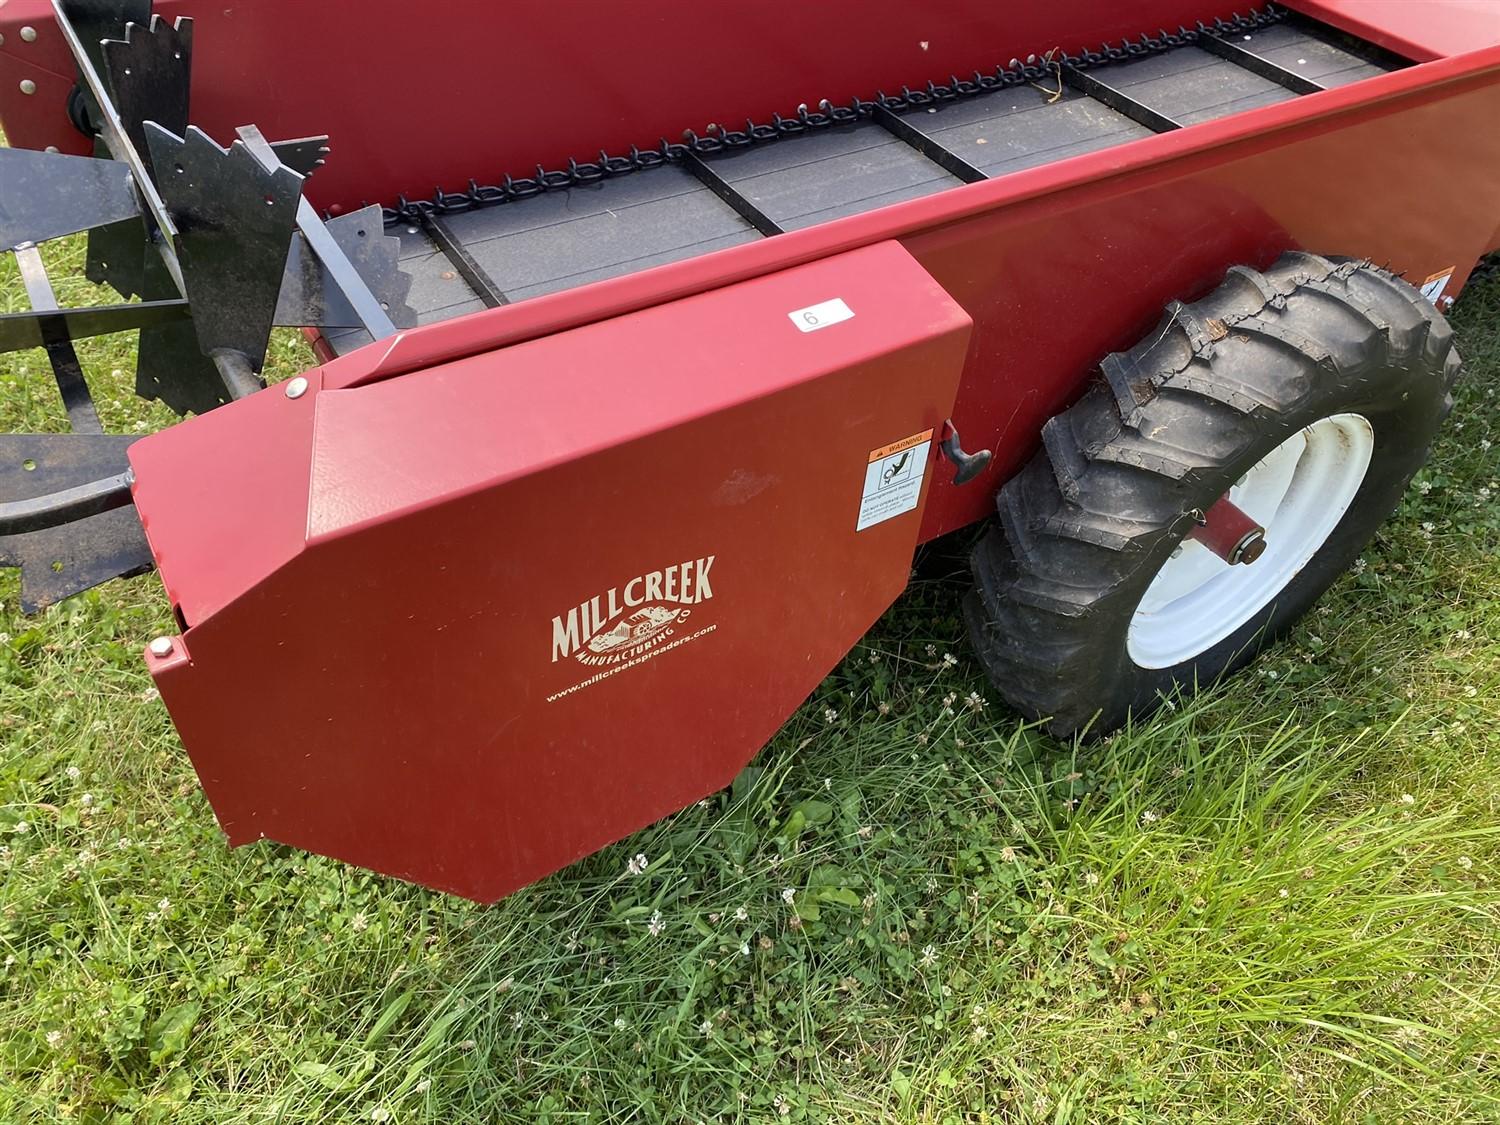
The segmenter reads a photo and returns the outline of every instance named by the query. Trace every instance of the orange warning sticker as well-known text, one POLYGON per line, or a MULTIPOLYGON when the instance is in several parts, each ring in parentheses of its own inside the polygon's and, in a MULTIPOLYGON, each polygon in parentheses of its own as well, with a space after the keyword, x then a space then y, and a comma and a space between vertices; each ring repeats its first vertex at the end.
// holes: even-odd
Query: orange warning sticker
POLYGON ((856 524, 857 532, 916 509, 920 500, 934 431, 930 429, 870 451, 866 469, 864 486, 856 524))
POLYGON ((1437 305, 1455 272, 1455 267, 1449 267, 1431 275, 1419 286, 1420 292, 1431 302, 1437 305))
POLYGON ((871 463, 912 448, 922 443, 930 441, 934 431, 930 429, 871 451, 868 459, 871 463))

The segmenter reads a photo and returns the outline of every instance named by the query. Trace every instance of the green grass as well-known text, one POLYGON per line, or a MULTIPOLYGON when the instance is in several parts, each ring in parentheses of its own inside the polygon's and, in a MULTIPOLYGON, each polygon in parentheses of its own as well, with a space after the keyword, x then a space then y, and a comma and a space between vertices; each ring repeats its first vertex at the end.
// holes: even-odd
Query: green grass
MULTIPOLYGON (((18 615, 16 575, 0 572, 0 1121, 235 1123, 596 1121, 1475 1122, 1500 1120, 1500 707, 1500 403, 1500 281, 1467 295, 1456 314, 1469 369, 1454 420, 1401 511, 1305 625, 1241 678, 1100 744, 1075 749, 1027 729, 995 702, 966 652, 956 609, 963 582, 950 555, 929 555, 911 593, 812 698, 732 788, 487 909, 274 845, 227 850, 138 655, 171 615, 153 578, 109 585, 29 619, 18 615)), ((0 357, 0 429, 60 429, 63 422, 43 356, 0 357)), ((171 418, 130 395, 130 364, 118 341, 83 349, 108 426, 154 429, 171 418)), ((290 335, 273 349, 282 376, 307 358, 290 335)), ((0 275, 0 309, 24 307, 13 271, 0 275)), ((89 286, 70 282, 65 300, 88 301, 89 286)))

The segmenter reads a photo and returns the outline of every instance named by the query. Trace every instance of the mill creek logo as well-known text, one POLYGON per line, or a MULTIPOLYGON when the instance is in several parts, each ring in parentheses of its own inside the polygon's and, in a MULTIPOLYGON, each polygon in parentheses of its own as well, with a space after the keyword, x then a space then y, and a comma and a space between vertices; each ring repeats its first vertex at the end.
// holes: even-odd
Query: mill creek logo
POLYGON ((710 575, 716 556, 711 555, 639 576, 581 603, 563 615, 552 618, 551 662, 555 663, 570 657, 587 666, 604 666, 632 660, 673 639, 677 626, 692 614, 689 608, 714 598, 710 575))

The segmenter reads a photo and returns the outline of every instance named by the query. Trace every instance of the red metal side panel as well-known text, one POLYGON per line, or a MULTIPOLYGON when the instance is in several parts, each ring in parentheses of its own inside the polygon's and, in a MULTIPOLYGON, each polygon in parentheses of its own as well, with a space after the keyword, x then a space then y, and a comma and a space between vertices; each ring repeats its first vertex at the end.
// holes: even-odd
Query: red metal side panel
POLYGON ((1135 342, 1172 298, 1190 300, 1210 290, 1233 264, 1265 265, 1287 248, 1371 258, 1418 281, 1453 271, 1445 293, 1458 294, 1474 262, 1493 242, 1500 190, 1500 48, 1492 47, 1461 59, 1448 59, 750 244, 402 333, 332 362, 323 370, 329 386, 353 386, 767 272, 881 239, 898 238, 976 321, 955 418, 967 447, 999 450, 988 473, 960 489, 939 481, 925 512, 924 540, 989 516, 995 490, 1035 449, 1041 424, 1074 397, 1104 354, 1135 342))
MULTIPOLYGON (((997 66, 1014 55, 1083 48, 1231 13, 1233 0, 1053 0, 1049 2, 862 0, 857 9, 834 3, 789 4, 760 0, 654 0, 626 4, 615 0, 450 0, 438 5, 397 0, 242 0, 236 3, 158 0, 158 13, 195 17, 193 121, 227 144, 235 127, 253 121, 271 138, 329 133, 334 155, 308 186, 318 205, 393 202, 399 192, 426 197, 436 185, 460 191, 473 176, 492 183, 506 173, 526 176, 539 160, 551 168, 607 149, 614 154, 717 121, 765 120, 825 97, 841 101, 997 66)), ((84 140, 66 122, 63 103, 74 73, 44 0, 10 0, 0 6, 0 120, 18 146, 84 151, 84 140), (24 44, 16 33, 23 23, 38 29, 37 41, 24 44), (28 76, 39 85, 35 96, 22 97, 17 84, 28 76)))
POLYGON ((1465 53, 1500 43, 1500 4, 1493 0, 1281 0, 1286 6, 1419 62, 1465 53))
POLYGON ((939 434, 968 348, 969 317, 893 242, 380 384, 288 398, 276 387, 132 446, 137 500, 165 578, 192 623, 169 657, 147 659, 222 825, 235 844, 266 836, 481 900, 491 900, 725 785, 905 587, 939 434), (235 521, 279 539, 289 510, 305 523, 305 545, 288 561, 268 549, 247 563, 225 534, 225 500, 191 483, 208 454, 243 474, 265 447, 297 465, 232 499, 235 521), (854 314, 804 332, 788 313, 838 299, 854 314), (861 509, 889 517, 856 531, 861 509))

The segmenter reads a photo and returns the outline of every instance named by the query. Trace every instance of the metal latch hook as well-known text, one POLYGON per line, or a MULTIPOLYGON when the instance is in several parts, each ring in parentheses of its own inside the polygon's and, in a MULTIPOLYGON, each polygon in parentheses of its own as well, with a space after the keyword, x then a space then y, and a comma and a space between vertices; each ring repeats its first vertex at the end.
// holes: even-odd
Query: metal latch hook
POLYGON ((989 465, 994 454, 989 450, 980 450, 971 454, 961 449, 959 433, 950 418, 944 422, 944 436, 940 444, 941 453, 956 466, 956 471, 952 481, 956 485, 962 485, 971 481, 981 474, 989 465))

